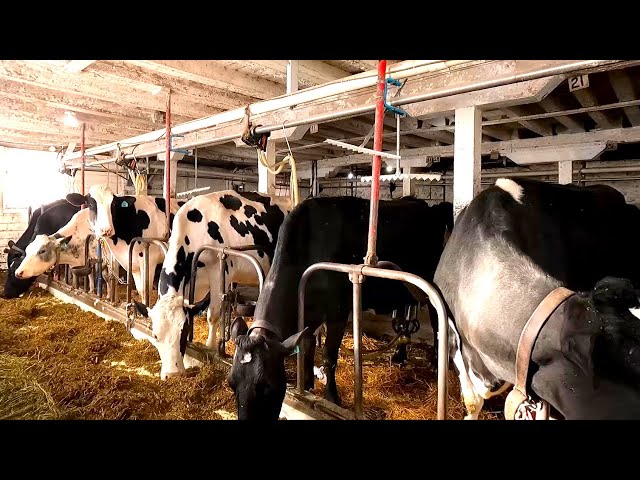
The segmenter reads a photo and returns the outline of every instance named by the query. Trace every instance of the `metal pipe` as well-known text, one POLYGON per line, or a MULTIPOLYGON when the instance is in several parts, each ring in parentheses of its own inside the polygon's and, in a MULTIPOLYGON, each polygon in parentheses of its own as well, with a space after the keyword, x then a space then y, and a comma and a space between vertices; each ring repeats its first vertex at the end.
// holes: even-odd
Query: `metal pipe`
MULTIPOLYGON (((126 302, 129 303, 131 302, 131 291, 132 271, 133 249, 137 241, 138 242, 145 244, 149 243, 157 246, 161 248, 165 257, 168 250, 166 242, 162 239, 153 238, 145 237, 134 237, 131 241, 128 251, 127 285, 127 297, 126 302)), ((144 290, 144 284, 142 289, 144 290)), ((140 295, 144 295, 144 292, 143 293, 140 295)), ((148 254, 146 257, 148 258, 148 254)))
POLYGON ((102 243, 98 238, 97 243, 97 249, 96 247, 97 255, 97 262, 96 266, 97 270, 96 281, 96 291, 98 298, 102 298, 102 243))
MULTIPOLYGON (((396 116, 396 155, 400 157, 400 117, 397 113, 396 116)), ((396 174, 400 174, 400 159, 399 157, 396 161, 396 174)))
MULTIPOLYGON (((305 102, 311 102, 373 86, 376 82, 374 71, 354 75, 323 84, 306 88, 300 91, 255 103, 251 107, 252 115, 263 114, 298 105, 305 102)), ((413 63, 401 63, 393 65, 389 68, 389 73, 394 73, 396 78, 404 78, 442 70, 447 70, 452 66, 471 61, 430 61, 409 61, 413 63)), ((245 108, 243 107, 177 125, 173 131, 177 134, 181 134, 212 127, 231 122, 240 121, 244 118, 245 108)), ((162 130, 158 130, 90 149, 87 153, 94 155, 116 150, 118 145, 134 145, 142 143, 155 141, 162 135, 162 130)), ((241 133, 232 136, 216 139, 216 143, 221 143, 241 137, 241 133), (225 139, 221 142, 217 141, 225 139)), ((71 153, 67 158, 67 162, 79 158, 71 153)))
POLYGON ((189 303, 193 305, 195 294, 195 285, 198 259, 203 251, 208 250, 242 258, 250 262, 256 271, 258 276, 259 290, 261 292, 264 285, 264 271, 255 257, 243 252, 246 251, 262 249, 265 247, 252 245, 237 247, 221 247, 210 245, 206 245, 199 248, 194 255, 191 266, 191 272, 189 298, 189 303))
MULTIPOLYGON (((86 165, 85 144, 85 123, 83 122, 81 126, 81 163, 82 161, 81 170, 81 192, 84 197, 85 194, 85 169, 86 165)), ((81 205, 81 209, 85 209, 85 205, 81 205)))
POLYGON ((149 305, 150 296, 150 292, 151 274, 149 270, 149 244, 144 242, 144 251, 143 255, 144 259, 143 289, 143 297, 145 305, 149 305))
POLYGON ((164 192, 166 216, 166 226, 167 224, 166 232, 167 238, 169 237, 171 228, 170 218, 171 180, 171 113, 171 90, 169 90, 167 96, 166 109, 166 113, 165 117, 166 121, 166 140, 165 144, 166 148, 165 169, 165 182, 164 186, 165 192, 164 192))
MULTIPOLYGON (((398 271, 363 265, 351 265, 328 262, 320 262, 307 267, 300 280, 298 291, 298 328, 301 332, 304 328, 304 293, 308 280, 312 274, 319 270, 326 270, 352 274, 358 274, 410 283, 424 292, 435 309, 438 317, 438 411, 437 416, 438 420, 446 419, 447 411, 447 392, 448 362, 449 358, 448 349, 448 324, 445 303, 436 289, 428 282, 417 275, 402 271, 398 271)), ((301 342, 298 354, 297 389, 299 394, 304 394, 304 342, 301 342)))
POLYGON ((194 189, 197 189, 198 171, 198 159, 197 146, 195 149, 195 172, 194 189))
POLYGON ((362 275, 356 273, 352 273, 348 274, 353 286, 353 300, 352 304, 353 312, 352 319, 353 319, 354 365, 354 407, 356 420, 360 420, 364 418, 363 411, 363 393, 362 389, 363 385, 362 365, 361 338, 362 296, 362 283, 363 279, 362 275))
POLYGON ((223 252, 218 252, 219 264, 218 276, 219 282, 219 298, 221 299, 219 313, 219 333, 220 337, 218 353, 221 356, 225 356, 225 338, 226 304, 228 300, 226 297, 226 288, 225 281, 226 283, 225 273, 227 254, 223 252))
MULTIPOLYGON (((372 178, 370 194, 370 210, 367 253, 364 259, 365 263, 369 265, 373 265, 377 264, 376 248, 377 234, 380 175, 381 159, 381 155, 374 155, 372 162, 372 178)), ((384 122, 384 92, 386 72, 386 60, 379 60, 378 67, 378 84, 376 96, 376 102, 374 132, 374 150, 378 152, 382 150, 382 137, 384 122)))
MULTIPOLYGON (((455 95, 524 81, 533 80, 547 76, 566 74, 579 70, 617 64, 634 65, 635 62, 616 60, 594 61, 577 61, 568 65, 546 68, 524 74, 514 75, 502 80, 481 81, 464 87, 454 87, 436 92, 408 97, 389 102, 390 105, 396 106, 455 95)), ((175 133, 183 133, 215 126, 219 124, 240 120, 244 117, 244 107, 181 125, 175 129, 175 133)), ((355 108, 284 123, 288 127, 293 127, 343 118, 369 113, 375 108, 370 105, 355 108)), ((266 113, 288 106, 297 105, 303 101, 313 101, 300 96, 311 89, 306 89, 289 95, 286 104, 279 99, 265 101, 254 104, 252 109, 252 114, 266 113), (278 108, 268 102, 278 101, 278 108)), ((135 144, 157 140, 157 131, 142 135, 89 150, 93 154, 102 153, 113 150, 120 144, 126 143, 135 144)), ((242 133, 237 133, 210 140, 195 140, 183 143, 180 148, 192 148, 197 146, 212 145, 228 142, 240 137, 242 133)), ((283 124, 256 128, 256 134, 264 133, 282 128, 283 124)), ((414 70, 408 70, 404 73, 395 75, 396 78, 406 78, 417 75, 414 70)), ((352 86, 342 91, 344 93, 366 87, 368 85, 356 87, 352 86)), ((325 98, 331 94, 323 90, 317 99, 325 98)), ((70 154, 68 161, 78 158, 70 154)), ((132 158, 134 155, 128 154, 125 158, 132 158)))

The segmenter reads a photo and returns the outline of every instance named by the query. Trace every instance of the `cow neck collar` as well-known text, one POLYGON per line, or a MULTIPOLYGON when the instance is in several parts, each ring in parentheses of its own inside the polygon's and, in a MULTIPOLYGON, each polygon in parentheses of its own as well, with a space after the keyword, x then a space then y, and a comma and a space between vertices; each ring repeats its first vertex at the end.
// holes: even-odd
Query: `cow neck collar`
POLYGON ((254 329, 259 328, 266 330, 274 335, 280 341, 282 341, 282 333, 280 329, 276 326, 264 320, 257 319, 253 322, 247 333, 249 336, 254 329))

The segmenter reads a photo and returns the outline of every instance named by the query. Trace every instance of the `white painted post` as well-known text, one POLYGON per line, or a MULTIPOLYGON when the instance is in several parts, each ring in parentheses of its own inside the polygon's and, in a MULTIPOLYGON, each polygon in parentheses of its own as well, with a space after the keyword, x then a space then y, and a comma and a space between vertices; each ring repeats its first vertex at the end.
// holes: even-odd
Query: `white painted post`
POLYGON ((558 182, 563 185, 572 183, 572 161, 558 161, 558 182))
MULTIPOLYGON (((415 180, 409 179, 403 179, 403 196, 409 196, 415 194, 415 180)), ((402 167, 402 174, 411 174, 412 168, 410 167, 402 167)))
POLYGON ((475 106, 455 109, 454 180, 454 220, 463 208, 470 203, 480 190, 481 142, 481 110, 475 106))
MULTIPOLYGON (((275 194, 275 175, 271 174, 258 160, 258 193, 275 194)), ((275 163, 276 155, 276 145, 274 141, 269 141, 267 144, 266 156, 268 165, 272 165, 275 163)))
MULTIPOLYGON (((180 160, 184 157, 184 153, 171 152, 170 161, 170 198, 176 198, 176 184, 178 167, 177 165, 179 160, 180 160)), ((166 157, 166 153, 161 153, 157 155, 157 160, 164 162, 166 157)), ((164 178, 163 185, 167 184, 166 183, 166 179, 167 169, 164 169, 164 173, 163 178, 164 178)))
POLYGON ((287 64, 287 94, 292 93, 298 91, 298 60, 289 60, 287 64))

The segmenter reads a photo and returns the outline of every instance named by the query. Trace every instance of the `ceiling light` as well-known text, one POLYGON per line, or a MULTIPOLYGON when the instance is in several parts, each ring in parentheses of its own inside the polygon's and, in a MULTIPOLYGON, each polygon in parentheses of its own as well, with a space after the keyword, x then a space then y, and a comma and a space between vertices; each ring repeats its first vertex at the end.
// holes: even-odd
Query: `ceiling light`
POLYGON ((65 111, 64 114, 64 124, 67 126, 74 127, 78 127, 79 123, 74 113, 69 111, 65 111))
POLYGON ((354 176, 355 175, 351 172, 349 172, 347 176, 348 179, 352 179, 354 176))
POLYGON ((56 147, 55 146, 51 146, 47 149, 51 152, 55 152, 56 151, 56 147))
POLYGON ((389 166, 386 167, 386 171, 389 173, 391 173, 394 169, 393 167, 389 165, 389 166))
POLYGON ((151 89, 151 93, 152 95, 156 95, 160 93, 162 91, 162 87, 160 86, 156 86, 151 89))

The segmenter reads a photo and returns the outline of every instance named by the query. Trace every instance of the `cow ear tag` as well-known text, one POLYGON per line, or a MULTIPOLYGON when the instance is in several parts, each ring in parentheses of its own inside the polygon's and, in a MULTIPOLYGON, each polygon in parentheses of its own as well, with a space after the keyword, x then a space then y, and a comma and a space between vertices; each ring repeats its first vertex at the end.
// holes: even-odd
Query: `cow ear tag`
POLYGON ((300 350, 299 345, 296 345, 293 351, 289 356, 291 356, 295 355, 300 352, 300 350))
POLYGON ((125 200, 123 200, 121 204, 121 207, 126 208, 128 207, 128 202, 125 200))

